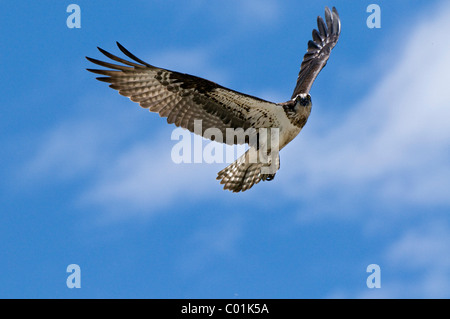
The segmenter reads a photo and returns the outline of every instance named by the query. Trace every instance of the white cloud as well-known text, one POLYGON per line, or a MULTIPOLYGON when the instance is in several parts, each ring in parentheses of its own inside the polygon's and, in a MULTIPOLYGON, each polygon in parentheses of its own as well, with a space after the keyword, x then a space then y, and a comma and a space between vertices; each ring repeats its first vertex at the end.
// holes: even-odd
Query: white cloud
POLYGON ((98 123, 85 121, 79 122, 67 122, 56 127, 44 135, 39 142, 39 148, 36 153, 25 166, 21 173, 25 176, 32 178, 39 178, 43 176, 61 179, 74 178, 100 164, 101 162, 101 152, 102 146, 111 137, 104 133, 108 130, 102 130, 98 123))
MULTIPOLYGON (((281 15, 283 3, 275 0, 232 0, 217 2, 213 2, 206 0, 192 0, 183 4, 181 13, 177 20, 186 23, 191 23, 193 19, 197 18, 196 13, 201 12, 201 15, 217 20, 223 20, 231 28, 238 29, 242 32, 242 27, 246 27, 246 31, 248 31, 248 27, 255 26, 261 27, 263 25, 272 25, 277 22, 281 15)), ((178 8, 179 2, 173 2, 178 8)), ((166 4, 168 1, 164 1, 166 4)))
POLYGON ((391 243, 384 247, 382 253, 376 258, 381 270, 380 276, 381 288, 364 288, 352 292, 344 289, 337 289, 329 294, 328 298, 386 299, 391 298, 448 298, 450 294, 450 224, 444 220, 436 220, 419 226, 415 226, 404 231, 391 243))
POLYGON ((385 258, 387 266, 400 274, 410 274, 409 278, 388 283, 387 289, 391 286, 398 287, 396 292, 397 296, 405 296, 416 298, 448 298, 450 294, 450 229, 446 221, 436 221, 409 231, 404 234, 395 242, 388 247, 385 258))
POLYGON ((161 209, 180 204, 180 198, 198 199, 199 194, 204 194, 215 180, 211 171, 197 164, 176 164, 170 159, 172 141, 157 141, 148 139, 134 144, 129 149, 123 150, 121 154, 116 154, 116 158, 103 168, 101 172, 91 187, 87 188, 81 199, 85 203, 98 205, 111 211, 120 208, 127 207, 126 211, 132 215, 133 211, 149 215, 161 209), (205 179, 207 172, 210 176, 205 179))
POLYGON ((385 253, 382 257, 381 272, 381 289, 366 289, 356 294, 356 298, 448 298, 450 295, 450 228, 447 222, 442 220, 427 223, 426 225, 421 226, 408 230, 385 249, 385 253), (395 278, 391 274, 397 274, 402 278, 395 278))
POLYGON ((234 1, 241 8, 235 11, 239 12, 243 16, 240 18, 244 21, 257 21, 259 25, 262 23, 264 24, 276 22, 280 15, 281 8, 280 7, 281 4, 279 2, 272 0, 249 0, 245 1, 234 1), (248 18, 251 17, 251 19, 248 18))
POLYGON ((386 258, 390 264, 397 267, 411 269, 415 270, 425 268, 432 268, 433 270, 450 271, 450 229, 445 221, 433 222, 428 224, 406 232, 403 236, 391 245, 387 251, 386 258))

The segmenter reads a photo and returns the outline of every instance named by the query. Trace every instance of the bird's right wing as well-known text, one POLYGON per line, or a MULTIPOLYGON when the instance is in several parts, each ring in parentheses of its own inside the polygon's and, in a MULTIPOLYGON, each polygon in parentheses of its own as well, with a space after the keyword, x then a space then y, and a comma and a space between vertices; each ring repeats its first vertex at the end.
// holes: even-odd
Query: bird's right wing
POLYGON ((325 9, 325 16, 326 24, 320 16, 317 18, 318 30, 314 29, 312 33, 313 40, 309 40, 307 52, 304 56, 298 77, 296 86, 292 95, 291 99, 296 97, 299 93, 309 93, 309 92, 314 81, 322 69, 326 64, 332 50, 338 41, 341 29, 340 19, 337 11, 334 6, 331 12, 327 6, 325 9))

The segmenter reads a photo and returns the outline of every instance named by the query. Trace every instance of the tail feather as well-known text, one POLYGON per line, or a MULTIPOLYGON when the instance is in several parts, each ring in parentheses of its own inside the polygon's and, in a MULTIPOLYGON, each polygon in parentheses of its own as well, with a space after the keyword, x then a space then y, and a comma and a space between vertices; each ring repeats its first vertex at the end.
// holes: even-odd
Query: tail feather
MULTIPOLYGON (((276 173, 266 174, 262 174, 261 169, 266 166, 269 168, 270 164, 257 162, 255 163, 249 163, 248 160, 248 152, 247 152, 234 162, 219 172, 217 178, 221 184, 224 184, 224 189, 227 189, 233 192, 241 192, 245 191, 249 189, 254 185, 258 183, 262 180, 265 181, 269 181, 274 179, 276 173)), ((278 162, 279 165, 279 159, 278 162)))

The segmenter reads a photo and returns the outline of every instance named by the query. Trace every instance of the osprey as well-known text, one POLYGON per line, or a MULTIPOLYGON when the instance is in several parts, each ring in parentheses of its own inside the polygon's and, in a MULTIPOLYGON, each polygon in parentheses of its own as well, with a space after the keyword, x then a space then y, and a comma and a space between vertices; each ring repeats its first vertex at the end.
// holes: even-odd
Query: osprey
MULTIPOLYGON (((274 103, 229 89, 211 81, 198 77, 153 66, 139 59, 117 42, 118 48, 133 61, 125 60, 98 47, 99 51, 112 60, 123 64, 115 64, 86 57, 89 61, 109 69, 86 69, 91 72, 102 75, 98 80, 109 83, 111 88, 118 90, 120 94, 129 97, 133 102, 138 102, 140 106, 167 118, 167 122, 203 135, 208 128, 219 129, 224 138, 232 130, 240 129, 247 130, 277 129, 278 143, 276 150, 280 150, 296 137, 306 123, 311 111, 312 104, 309 92, 316 77, 326 64, 332 49, 337 43, 341 30, 340 20, 337 10, 333 7, 332 11, 326 6, 325 11, 325 22, 320 16, 317 18, 318 30, 314 29, 301 65, 296 85, 290 100, 282 103, 274 103), (200 120, 202 121, 202 131, 195 130, 194 124, 200 120)), ((249 161, 251 151, 260 149, 264 145, 268 146, 267 135, 264 139, 256 132, 256 142, 250 138, 226 141, 230 144, 249 143, 250 149, 233 163, 218 173, 217 178, 225 189, 235 192, 245 191, 261 181, 273 180, 280 164, 278 151, 273 161, 249 161), (275 170, 267 172, 266 168, 276 166, 275 170)), ((213 140, 215 136, 204 136, 213 140)), ((270 145, 268 151, 272 151, 270 145)))

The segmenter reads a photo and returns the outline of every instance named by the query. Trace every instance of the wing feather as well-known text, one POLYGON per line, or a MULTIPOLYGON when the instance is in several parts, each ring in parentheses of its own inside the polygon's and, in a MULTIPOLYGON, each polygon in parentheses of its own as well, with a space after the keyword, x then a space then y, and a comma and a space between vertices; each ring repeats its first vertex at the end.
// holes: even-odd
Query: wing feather
POLYGON ((168 123, 173 123, 177 126, 182 127, 194 132, 194 120, 202 120, 202 136, 207 128, 218 128, 226 140, 226 129, 231 128, 235 129, 240 128, 246 129, 250 127, 259 128, 277 126, 276 112, 279 105, 223 87, 218 84, 202 78, 165 69, 156 67, 145 62, 135 56, 117 42, 120 51, 134 61, 129 61, 98 48, 100 52, 113 61, 121 64, 111 63, 87 57, 88 61, 108 69, 86 69, 91 72, 102 76, 96 78, 103 82, 110 83, 110 87, 117 90, 121 94, 140 104, 140 106, 167 118, 168 123))
POLYGON ((312 33, 312 39, 308 43, 307 53, 305 54, 303 59, 295 88, 291 98, 295 98, 299 93, 309 93, 312 85, 315 79, 322 69, 326 64, 332 50, 336 44, 339 38, 341 28, 340 19, 337 10, 333 7, 332 11, 326 6, 325 13, 325 22, 320 16, 317 18, 318 30, 314 29, 312 33))

